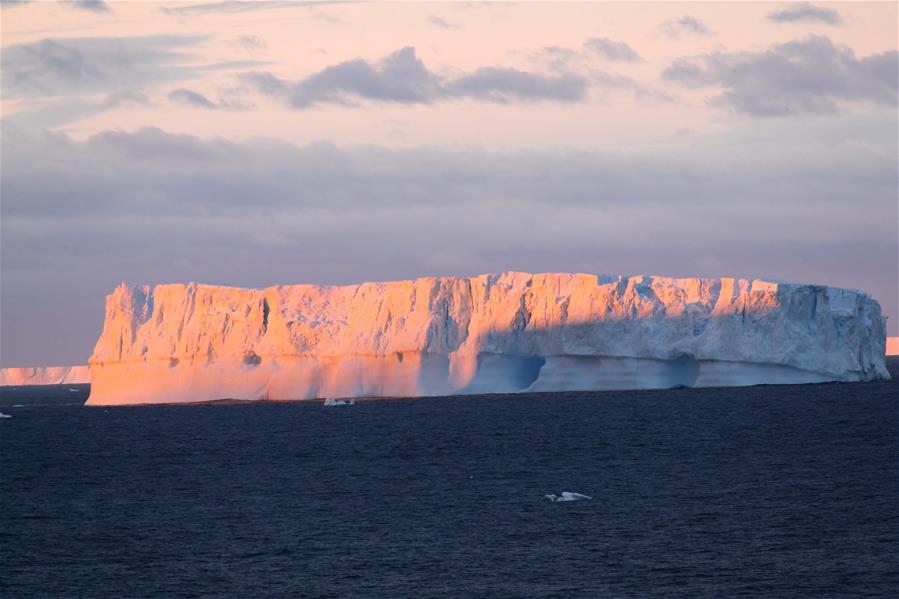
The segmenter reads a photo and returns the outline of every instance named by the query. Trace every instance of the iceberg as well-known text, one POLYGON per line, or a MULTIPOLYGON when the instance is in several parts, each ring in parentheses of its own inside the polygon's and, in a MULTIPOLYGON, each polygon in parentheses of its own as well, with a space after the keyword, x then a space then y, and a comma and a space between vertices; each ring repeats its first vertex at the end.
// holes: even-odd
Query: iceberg
POLYGON ((340 399, 327 398, 324 402, 325 407, 350 406, 355 405, 355 400, 351 399, 340 400, 340 399))
POLYGON ((87 365, 77 366, 56 366, 40 367, 6 368, 0 369, 0 386, 50 385, 79 384, 90 383, 90 371, 87 365))
POLYGON ((104 327, 90 359, 92 389, 88 405, 193 402, 226 399, 259 400, 370 397, 719 386, 889 379, 885 363, 885 322, 878 303, 865 292, 824 286, 729 278, 704 279, 582 274, 533 274, 512 272, 471 277, 450 277, 339 286, 296 285, 249 289, 198 284, 122 285, 107 297, 104 327))

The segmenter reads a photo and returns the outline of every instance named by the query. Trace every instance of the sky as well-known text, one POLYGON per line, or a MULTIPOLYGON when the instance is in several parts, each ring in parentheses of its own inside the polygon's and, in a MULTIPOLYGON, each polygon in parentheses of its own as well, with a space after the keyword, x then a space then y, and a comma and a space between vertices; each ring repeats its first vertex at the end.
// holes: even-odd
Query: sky
POLYGON ((509 271, 764 278, 863 289, 882 303, 890 336, 899 334, 899 220, 896 3, 722 3, 717 2, 593 3, 117 2, 1 2, 0 72, 0 366, 84 364, 102 328, 105 295, 120 283, 188 282, 257 287, 297 283, 333 284, 509 271))

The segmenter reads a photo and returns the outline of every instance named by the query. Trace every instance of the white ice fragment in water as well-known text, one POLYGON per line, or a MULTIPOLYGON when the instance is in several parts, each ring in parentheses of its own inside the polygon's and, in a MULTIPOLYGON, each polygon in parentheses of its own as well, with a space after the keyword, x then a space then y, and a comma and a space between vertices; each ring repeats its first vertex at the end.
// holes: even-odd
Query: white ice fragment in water
POLYGON ((583 494, 565 491, 560 494, 562 495, 550 494, 545 495, 546 498, 554 502, 564 502, 584 500, 589 500, 593 498, 583 494))
POLYGON ((12 416, 4 413, 0 412, 0 418, 12 418, 12 416))
POLYGON ((328 407, 335 406, 350 406, 355 404, 355 401, 351 399, 341 400, 329 398, 325 400, 324 405, 328 407))

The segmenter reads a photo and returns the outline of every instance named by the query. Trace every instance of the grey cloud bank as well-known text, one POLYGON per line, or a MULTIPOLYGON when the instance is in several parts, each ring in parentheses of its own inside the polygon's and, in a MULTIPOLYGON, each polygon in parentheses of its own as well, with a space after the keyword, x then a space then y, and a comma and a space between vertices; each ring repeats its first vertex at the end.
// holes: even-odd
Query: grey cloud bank
POLYGON ((132 132, 108 131, 80 143, 60 134, 26 134, 6 127, 3 132, 2 245, 3 367, 43 362, 76 363, 85 359, 100 329, 103 295, 121 280, 157 282, 190 280, 255 287, 290 282, 338 283, 511 270, 653 273, 692 276, 760 276, 862 288, 874 294, 890 317, 891 334, 896 334, 897 297, 895 138, 881 132, 896 130, 895 114, 866 122, 848 122, 821 137, 829 120, 812 129, 781 123, 773 134, 758 126, 733 138, 694 140, 679 151, 633 155, 562 151, 499 153, 432 149, 339 148, 328 144, 298 146, 266 138, 239 142, 171 134, 153 127, 132 132), (41 335, 53 330, 53 344, 41 335))
POLYGON ((783 116, 800 113, 823 113, 836 111, 840 103, 862 101, 895 106, 897 99, 897 69, 899 52, 890 51, 857 58, 851 48, 835 45, 828 37, 812 36, 805 39, 781 44, 761 52, 718 53, 677 60, 663 72, 665 80, 695 88, 714 86, 725 89, 714 102, 740 112, 754 116, 783 116))

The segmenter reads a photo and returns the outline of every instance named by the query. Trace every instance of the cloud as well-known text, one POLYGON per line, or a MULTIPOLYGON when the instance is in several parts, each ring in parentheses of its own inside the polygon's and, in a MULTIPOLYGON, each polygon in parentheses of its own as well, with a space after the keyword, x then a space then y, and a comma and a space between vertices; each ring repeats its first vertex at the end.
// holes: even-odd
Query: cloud
POLYGON ((802 40, 780 44, 762 52, 715 53, 676 61, 663 72, 663 79, 693 88, 720 87, 724 90, 713 102, 752 116, 765 117, 804 113, 834 112, 844 102, 868 102, 895 107, 897 100, 897 51, 890 51, 858 58, 851 48, 836 45, 827 37, 811 36, 802 40))
POLYGON ((3 125, 14 129, 39 130, 65 125, 72 122, 96 116, 112 109, 127 107, 133 108, 140 107, 150 107, 156 105, 146 94, 138 90, 118 90, 108 94, 103 98, 91 98, 87 99, 75 98, 53 99, 37 103, 32 107, 3 117, 2 121, 3 125))
POLYGON ((543 65, 556 72, 566 72, 576 68, 584 66, 587 62, 584 53, 570 48, 559 46, 544 46, 538 50, 521 53, 512 51, 511 54, 522 54, 536 64, 543 65))
POLYGON ((698 35, 703 36, 712 35, 712 32, 699 20, 689 15, 685 15, 679 19, 666 21, 659 26, 659 31, 665 35, 675 39, 679 38, 683 35, 698 35))
POLYGON ((508 68, 485 67, 445 83, 445 93, 452 97, 463 97, 499 103, 509 103, 515 101, 531 101, 548 100, 560 102, 577 102, 586 98, 588 83, 583 77, 572 74, 564 74, 556 76, 549 76, 508 68))
POLYGON ((671 95, 663 91, 645 85, 630 77, 610 73, 600 70, 595 69, 591 71, 590 79, 591 84, 601 92, 608 92, 618 90, 623 90, 631 92, 636 100, 640 102, 655 103, 669 103, 673 101, 671 95))
POLYGON ((219 107, 202 94, 186 89, 178 89, 169 93, 168 97, 171 101, 190 106, 211 109, 216 109, 219 107))
POLYGON ((309 16, 314 19, 328 23, 334 25, 340 25, 346 23, 341 17, 318 11, 313 10, 309 12, 309 16))
POLYGON ((62 363, 84 359, 101 328, 103 298, 120 280, 156 282, 189 280, 249 286, 307 282, 331 283, 510 270, 765 276, 861 287, 876 294, 891 315, 896 314, 896 116, 883 121, 839 123, 762 122, 724 138, 688 137, 679 151, 626 153, 564 151, 492 152, 481 150, 341 148, 328 144, 296 145, 266 138, 236 142, 168 133, 161 130, 107 131, 80 142, 63 135, 3 131, 0 221, 4 362, 56 360, 62 363))
POLYGON ((618 42, 602 37, 588 39, 584 43, 584 48, 589 51, 611 61, 626 62, 637 62, 642 60, 638 53, 625 42, 618 42))
POLYGON ((427 103, 437 94, 438 81, 425 67, 415 54, 414 48, 406 47, 373 64, 361 59, 347 61, 326 68, 302 80, 295 82, 284 81, 269 73, 249 73, 244 76, 245 80, 255 85, 260 92, 285 97, 291 107, 299 109, 307 108, 320 103, 349 103, 354 99, 363 99, 402 103, 427 103))
POLYGON ((665 92, 654 88, 631 77, 607 71, 594 66, 597 53, 606 60, 614 62, 631 62, 643 60, 627 43, 613 41, 606 38, 590 38, 583 43, 580 50, 558 46, 546 46, 537 51, 529 52, 524 55, 535 63, 551 70, 561 78, 572 76, 578 78, 571 81, 573 93, 581 88, 580 80, 583 79, 584 85, 583 95, 577 98, 585 99, 587 91, 594 92, 591 97, 595 99, 603 99, 612 91, 629 91, 639 102, 672 102, 671 96, 665 92))
POLYGON ((819 7, 807 2, 799 2, 791 5, 789 8, 769 13, 766 18, 771 21, 779 23, 806 22, 812 22, 821 23, 829 25, 838 25, 842 23, 842 19, 838 11, 834 9, 819 7))
MULTIPOLYGON (((153 88, 170 82, 201 78, 209 71, 228 71, 269 64, 259 60, 237 60, 215 63, 203 63, 191 51, 209 38, 202 35, 157 35, 141 37, 108 37, 45 39, 40 41, 7 46, 0 55, 1 91, 4 99, 29 99, 24 109, 3 116, 3 120, 21 127, 44 128, 57 126, 98 114, 119 104, 114 94, 126 93, 130 90, 153 88), (85 96, 111 95, 112 101, 94 101, 85 96)), ((223 108, 238 110, 250 107, 235 100, 220 103, 223 108)))
POLYGON ((149 106, 153 104, 150 100, 147 95, 142 92, 135 90, 127 90, 123 91, 116 91, 109 94, 104 102, 105 108, 112 108, 130 104, 137 105, 149 106))
POLYGON ((301 80, 293 82, 283 80, 268 72, 247 73, 242 77, 262 93, 282 98, 294 109, 303 109, 325 103, 350 104, 359 100, 367 100, 408 104, 424 104, 455 98, 469 98, 500 103, 516 101, 554 101, 567 102, 580 101, 586 97, 587 80, 575 74, 559 74, 547 75, 508 68, 492 67, 481 68, 469 73, 453 76, 443 76, 430 71, 417 56, 414 47, 405 47, 376 62, 357 59, 344 62, 328 67, 301 80))
POLYGON ((183 4, 171 7, 162 7, 160 11, 173 15, 222 14, 230 14, 283 8, 310 7, 316 7, 325 5, 350 3, 346 0, 297 1, 289 0, 224 0, 226 1, 191 4, 183 4))
POLYGON ((441 17, 434 15, 429 15, 426 20, 428 24, 432 25, 439 28, 446 29, 457 29, 461 26, 451 23, 447 21, 441 17))
POLYGON ((135 87, 145 83, 171 81, 191 76, 198 68, 189 65, 191 58, 184 50, 195 46, 206 40, 207 36, 189 35, 160 35, 147 37, 46 39, 36 42, 12 45, 5 48, 0 59, 3 96, 8 98, 48 97, 72 94, 107 93, 118 89, 135 87))
POLYGON ((69 3, 76 8, 96 13, 107 13, 111 11, 107 3, 102 0, 69 0, 69 3))
POLYGON ((171 91, 168 95, 169 100, 176 103, 190 107, 207 109, 212 110, 245 110, 252 107, 243 103, 237 101, 224 99, 220 98, 218 102, 214 102, 202 94, 186 88, 181 88, 171 91))
POLYGON ((255 35, 243 35, 238 38, 237 42, 242 46, 244 50, 251 53, 267 49, 269 47, 263 37, 255 35))

